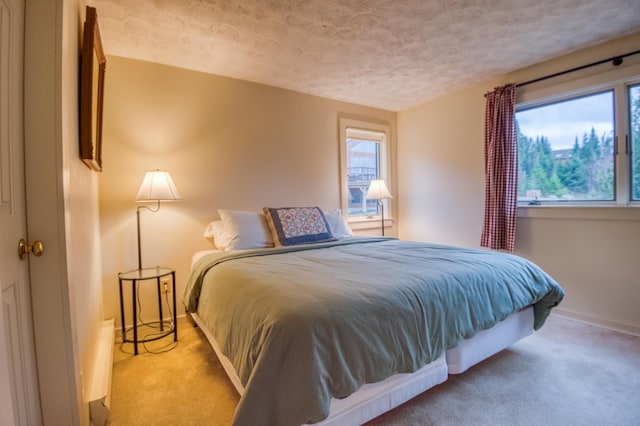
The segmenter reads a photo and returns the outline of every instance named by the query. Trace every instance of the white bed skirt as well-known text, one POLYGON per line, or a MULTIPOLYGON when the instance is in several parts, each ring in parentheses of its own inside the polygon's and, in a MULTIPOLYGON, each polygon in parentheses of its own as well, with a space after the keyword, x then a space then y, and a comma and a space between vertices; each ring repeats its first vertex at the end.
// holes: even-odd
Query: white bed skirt
POLYGON ((429 389, 445 381, 448 376, 446 363, 444 355, 415 372, 410 374, 398 374, 378 383, 364 385, 355 393, 344 399, 331 399, 330 416, 325 420, 313 425, 332 426, 352 426, 360 425, 398 406, 429 389))
MULTIPOLYGON (((378 383, 364 385, 355 393, 344 399, 331 399, 330 417, 315 425, 330 426, 355 426, 360 425, 398 406, 429 389, 445 381, 449 374, 459 374, 476 364, 502 350, 533 332, 533 308, 529 307, 511 315, 490 329, 478 332, 474 337, 465 340, 455 348, 447 351, 441 357, 412 374, 398 374, 378 383)), ((240 395, 245 391, 231 363, 221 352, 217 343, 196 314, 190 314, 213 348, 228 376, 240 395)))
POLYGON ((513 344, 519 340, 533 333, 533 326, 534 320, 533 307, 530 306, 512 314, 504 320, 498 323, 489 329, 480 331, 476 335, 469 339, 463 340, 459 345, 452 349, 446 351, 446 358, 449 374, 458 374, 462 373, 472 366, 486 359, 513 344))

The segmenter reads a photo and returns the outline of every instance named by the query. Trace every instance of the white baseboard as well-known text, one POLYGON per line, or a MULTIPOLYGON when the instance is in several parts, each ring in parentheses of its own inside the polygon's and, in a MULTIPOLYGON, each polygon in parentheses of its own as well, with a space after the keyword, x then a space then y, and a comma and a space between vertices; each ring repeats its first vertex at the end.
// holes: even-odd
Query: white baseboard
POLYGON ((93 373, 89 391, 86 394, 86 399, 89 403, 89 407, 91 424, 95 426, 103 426, 108 424, 110 408, 111 385, 115 336, 115 319, 104 320, 102 324, 98 341, 98 346, 94 363, 93 373))
POLYGON ((587 324, 623 333, 640 337, 640 326, 618 322, 597 317, 570 311, 560 308, 554 308, 551 315, 581 322, 587 324))

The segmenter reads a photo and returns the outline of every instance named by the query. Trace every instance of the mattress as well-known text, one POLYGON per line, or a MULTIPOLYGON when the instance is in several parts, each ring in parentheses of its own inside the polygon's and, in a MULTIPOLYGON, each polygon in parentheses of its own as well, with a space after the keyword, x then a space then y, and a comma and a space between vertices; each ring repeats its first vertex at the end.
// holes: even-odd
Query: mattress
POLYGON ((446 351, 446 358, 449 374, 458 374, 462 373, 471 367, 513 344, 519 340, 533 333, 533 325, 534 319, 532 307, 528 307, 512 314, 504 320, 496 324, 490 329, 480 331, 473 337, 462 341, 455 347, 446 351))
POLYGON ((216 249, 211 249, 209 250, 202 250, 195 252, 192 256, 190 267, 192 271, 196 262, 205 256, 214 253, 220 253, 223 251, 216 249))

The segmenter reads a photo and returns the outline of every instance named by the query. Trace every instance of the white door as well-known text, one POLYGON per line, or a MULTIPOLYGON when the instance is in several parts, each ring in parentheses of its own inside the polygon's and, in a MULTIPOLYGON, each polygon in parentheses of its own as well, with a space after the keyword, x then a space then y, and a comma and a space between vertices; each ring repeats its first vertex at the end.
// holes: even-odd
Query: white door
POLYGON ((20 239, 27 239, 26 228, 23 128, 23 102, 24 0, 0 0, 0 291, 0 375, 0 425, 35 425, 41 423, 40 406, 38 394, 32 326, 28 266, 28 257, 21 261, 18 255, 18 243, 20 239))

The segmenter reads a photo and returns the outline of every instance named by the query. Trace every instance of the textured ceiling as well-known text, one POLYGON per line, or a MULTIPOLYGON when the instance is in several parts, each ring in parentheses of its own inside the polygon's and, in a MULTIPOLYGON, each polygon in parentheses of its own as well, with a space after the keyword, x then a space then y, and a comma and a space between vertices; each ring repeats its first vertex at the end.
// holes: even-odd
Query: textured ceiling
POLYGON ((88 4, 97 8, 102 39, 107 54, 161 63, 270 85, 329 98, 398 111, 473 85, 529 65, 640 30, 640 0, 275 0, 88 0, 88 4))

